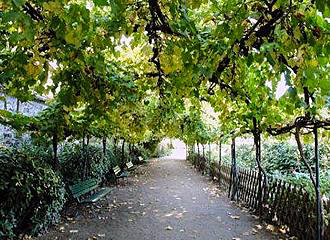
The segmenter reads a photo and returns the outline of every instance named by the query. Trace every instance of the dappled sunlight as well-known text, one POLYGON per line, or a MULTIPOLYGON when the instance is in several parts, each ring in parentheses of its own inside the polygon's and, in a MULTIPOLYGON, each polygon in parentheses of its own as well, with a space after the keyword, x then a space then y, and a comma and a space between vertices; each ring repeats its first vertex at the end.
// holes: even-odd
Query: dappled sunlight
POLYGON ((182 141, 178 140, 171 140, 173 141, 167 140, 166 142, 172 146, 173 146, 173 148, 171 152, 168 156, 162 158, 165 159, 176 159, 185 160, 186 158, 186 150, 185 145, 182 141))

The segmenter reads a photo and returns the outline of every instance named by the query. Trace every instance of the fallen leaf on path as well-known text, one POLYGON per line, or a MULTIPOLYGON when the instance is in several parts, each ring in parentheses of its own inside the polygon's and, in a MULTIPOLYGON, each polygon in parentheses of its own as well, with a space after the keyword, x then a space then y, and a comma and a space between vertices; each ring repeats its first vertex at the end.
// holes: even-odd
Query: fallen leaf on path
POLYGON ((263 228, 261 225, 256 225, 256 228, 260 230, 263 228))
POLYGON ((266 229, 271 231, 275 231, 275 226, 274 226, 270 224, 269 223, 266 227, 266 229))
POLYGON ((287 232, 286 229, 282 228, 280 228, 279 231, 284 234, 287 232))
POLYGON ((86 240, 97 240, 97 237, 93 236, 91 237, 90 237, 86 240))
POLYGON ((174 229, 170 226, 168 226, 164 229, 168 230, 172 230, 174 229))

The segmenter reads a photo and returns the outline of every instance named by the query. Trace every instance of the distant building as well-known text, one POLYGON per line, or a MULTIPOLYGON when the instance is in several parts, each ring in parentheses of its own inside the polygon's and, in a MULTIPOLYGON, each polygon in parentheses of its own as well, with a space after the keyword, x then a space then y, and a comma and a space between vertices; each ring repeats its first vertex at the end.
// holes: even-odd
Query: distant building
MULTIPOLYGON (((14 97, 8 96, 3 93, 0 93, 0 97, 6 97, 0 101, 0 110, 7 110, 13 113, 20 113, 26 116, 36 116, 36 115, 47 107, 46 100, 48 99, 41 97, 37 97, 32 101, 25 102, 21 102, 17 99, 14 97)), ((7 141, 12 139, 16 137, 16 135, 14 131, 9 127, 0 124, 0 142, 7 141)))

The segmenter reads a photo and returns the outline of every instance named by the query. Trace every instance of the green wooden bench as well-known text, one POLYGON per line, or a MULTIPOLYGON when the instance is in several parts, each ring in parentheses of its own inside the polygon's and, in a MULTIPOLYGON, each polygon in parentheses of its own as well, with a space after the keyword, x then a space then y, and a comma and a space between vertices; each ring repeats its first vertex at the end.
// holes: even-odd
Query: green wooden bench
POLYGON ((132 161, 128 162, 127 161, 126 166, 128 171, 131 171, 136 169, 137 168, 133 165, 132 161))
POLYGON ((95 191, 97 187, 98 188, 101 181, 97 179, 87 179, 89 180, 82 181, 76 184, 69 186, 73 199, 74 198, 80 203, 92 203, 97 201, 101 198, 103 197, 111 191, 111 189, 107 187, 102 188, 97 191, 95 191), (94 193, 86 198, 82 198, 85 194, 93 192, 95 192, 94 193))
POLYGON ((143 164, 148 163, 148 160, 146 160, 141 156, 138 157, 140 163, 145 163, 143 164))
POLYGON ((122 171, 118 165, 114 167, 113 170, 114 173, 116 178, 116 182, 118 183, 118 179, 123 178, 128 178, 128 172, 126 171, 122 171))

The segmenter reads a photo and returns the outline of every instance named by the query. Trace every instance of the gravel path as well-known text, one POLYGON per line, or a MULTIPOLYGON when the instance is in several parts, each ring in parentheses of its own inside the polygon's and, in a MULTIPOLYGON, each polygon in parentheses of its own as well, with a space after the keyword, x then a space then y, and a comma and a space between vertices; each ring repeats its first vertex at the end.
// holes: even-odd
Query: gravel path
POLYGON ((264 225, 260 224, 257 220, 246 211, 240 209, 232 203, 220 192, 215 184, 192 168, 185 160, 161 159, 154 159, 146 166, 140 166, 136 171, 136 175, 131 177, 127 181, 123 180, 119 186, 103 200, 93 205, 79 206, 73 217, 69 217, 62 223, 55 227, 48 233, 38 239, 94 239, 133 240, 197 239, 209 240, 216 239, 236 240, 243 239, 278 239, 265 229, 264 225))

